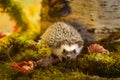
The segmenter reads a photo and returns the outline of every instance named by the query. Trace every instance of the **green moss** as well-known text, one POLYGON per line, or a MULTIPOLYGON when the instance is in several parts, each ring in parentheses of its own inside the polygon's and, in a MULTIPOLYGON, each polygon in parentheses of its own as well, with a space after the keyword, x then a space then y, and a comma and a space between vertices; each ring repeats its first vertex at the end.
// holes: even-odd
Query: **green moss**
POLYGON ((37 44, 38 52, 38 53, 41 57, 41 58, 50 56, 52 52, 49 46, 45 44, 37 44))
POLYGON ((120 53, 120 42, 116 42, 118 43, 114 43, 106 45, 106 46, 109 50, 110 51, 114 53, 120 53))
POLYGON ((12 80, 11 75, 13 75, 17 73, 17 72, 12 69, 11 64, 6 62, 5 64, 0 64, 0 73, 1 71, 0 75, 0 79, 5 80, 12 80))
MULTIPOLYGON (((4 64, 0 65, 0 71, 3 73, 0 73, 0 79, 5 80, 40 80, 38 79, 45 80, 109 80, 107 79, 112 80, 117 80, 117 79, 117 78, 104 78, 97 76, 91 76, 84 74, 81 72, 75 71, 71 71, 68 69, 63 67, 61 68, 58 66, 51 66, 47 68, 42 68, 33 70, 30 74, 26 75, 17 71, 16 71, 11 68, 11 64, 9 63, 4 64)), ((119 80, 119 79, 118 77, 118 80, 119 80)))
POLYGON ((36 45, 32 44, 34 45, 27 46, 23 48, 21 48, 18 52, 17 50, 16 55, 12 56, 12 59, 14 59, 14 61, 19 61, 17 62, 22 61, 27 61, 32 60, 36 61, 42 59, 40 58, 46 57, 51 55, 51 48, 50 50, 49 46, 42 44, 34 44, 36 45))
MULTIPOLYGON (((94 53, 92 54, 85 54, 82 58, 78 58, 78 61, 75 63, 68 63, 68 61, 63 61, 65 62, 58 63, 55 65, 44 68, 34 69, 30 74, 26 75, 20 72, 16 71, 11 68, 11 63, 0 64, 0 71, 4 73, 0 73, 0 78, 10 80, 19 80, 23 79, 24 80, 28 79, 33 80, 40 80, 38 79, 47 80, 67 80, 65 79, 70 80, 107 80, 108 78, 105 78, 96 76, 92 76, 88 75, 89 74, 93 75, 93 74, 95 75, 111 77, 114 75, 114 77, 117 75, 118 77, 120 73, 119 71, 120 69, 119 64, 120 66, 120 60, 118 59, 114 59, 113 57, 103 54, 98 53, 94 53), (85 70, 87 74, 86 74, 82 73, 85 72, 85 70), (99 56, 99 59, 96 59, 96 57, 98 58, 99 56), (74 67, 75 66, 77 67, 74 67)), ((115 80, 118 78, 109 78, 109 79, 115 80)), ((117 79, 119 80, 119 78, 117 79)))
POLYGON ((120 61, 120 59, 118 57, 116 58, 113 56, 109 56, 105 54, 95 53, 91 53, 93 54, 88 54, 83 57, 84 58, 79 59, 79 63, 78 63, 80 68, 84 71, 82 72, 85 72, 91 74, 102 76, 112 77, 119 76, 120 72, 120 66, 119 68, 120 63, 119 65, 120 61))
POLYGON ((10 57, 15 61, 28 60, 26 61, 31 60, 37 60, 44 57, 49 56, 51 55, 51 51, 50 47, 45 44, 39 44, 34 41, 28 37, 24 36, 20 36, 22 35, 15 33, 17 34, 13 34, 9 36, 5 37, 1 39, 0 40, 0 44, 1 42, 0 47, 0 53, 1 57, 0 59, 1 61, 5 61, 9 60, 9 56, 10 57))

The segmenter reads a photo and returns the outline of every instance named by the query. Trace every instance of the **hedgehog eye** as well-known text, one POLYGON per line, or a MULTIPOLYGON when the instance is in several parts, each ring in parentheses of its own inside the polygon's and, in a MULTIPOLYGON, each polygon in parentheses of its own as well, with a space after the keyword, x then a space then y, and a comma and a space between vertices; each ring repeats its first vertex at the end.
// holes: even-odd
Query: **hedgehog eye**
POLYGON ((73 53, 76 53, 76 50, 74 48, 73 53))
POLYGON ((67 52, 65 51, 67 50, 63 49, 63 53, 67 52))

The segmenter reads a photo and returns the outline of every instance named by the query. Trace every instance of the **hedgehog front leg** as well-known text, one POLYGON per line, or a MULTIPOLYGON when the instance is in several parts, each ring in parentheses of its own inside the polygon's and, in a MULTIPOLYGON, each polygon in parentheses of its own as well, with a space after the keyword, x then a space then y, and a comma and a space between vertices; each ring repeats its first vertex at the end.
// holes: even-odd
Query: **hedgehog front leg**
POLYGON ((62 62, 62 50, 59 46, 59 48, 54 48, 52 49, 53 53, 53 55, 58 57, 59 61, 62 62))
POLYGON ((58 56, 58 57, 60 61, 61 63, 62 61, 62 56, 58 56))

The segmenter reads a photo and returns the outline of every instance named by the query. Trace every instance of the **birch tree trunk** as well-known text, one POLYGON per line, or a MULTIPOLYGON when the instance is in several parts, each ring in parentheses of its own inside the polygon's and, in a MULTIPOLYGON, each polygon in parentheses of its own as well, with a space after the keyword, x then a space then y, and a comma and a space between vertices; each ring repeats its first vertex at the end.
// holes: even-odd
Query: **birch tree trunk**
MULTIPOLYGON (((120 32, 120 22, 119 24, 120 18, 120 0, 114 0, 116 1, 110 0, 71 0, 67 1, 63 0, 50 0, 52 1, 47 0, 46 1, 42 1, 42 5, 41 16, 42 29, 44 30, 55 22, 59 21, 63 21, 66 22, 76 28, 80 34, 81 34, 83 38, 86 43, 86 44, 90 44, 89 43, 101 40, 108 38, 111 34, 115 33, 115 34, 120 32)), ((118 35, 117 38, 118 40, 120 37, 120 35, 118 35)), ((114 40, 115 35, 113 35, 113 39, 111 40, 114 40)))

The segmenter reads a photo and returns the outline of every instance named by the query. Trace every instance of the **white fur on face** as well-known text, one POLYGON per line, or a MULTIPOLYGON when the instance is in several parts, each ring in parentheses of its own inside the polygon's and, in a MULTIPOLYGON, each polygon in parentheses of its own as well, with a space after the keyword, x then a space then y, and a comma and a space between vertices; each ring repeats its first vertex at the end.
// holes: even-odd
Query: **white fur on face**
POLYGON ((53 54, 58 56, 61 61, 63 56, 65 59, 68 55, 69 56, 72 58, 76 58, 80 53, 83 47, 84 46, 80 46, 80 48, 78 44, 69 45, 66 44, 62 45, 60 46, 62 47, 56 48, 53 49, 53 54), (70 54, 72 53, 65 55, 64 56, 63 51, 64 49, 69 52, 73 52, 71 51, 76 50, 76 51, 75 55, 74 53, 70 54))
POLYGON ((61 45, 61 49, 63 50, 64 49, 69 52, 73 52, 75 49, 76 53, 72 53, 68 54, 65 56, 63 54, 63 58, 64 57, 68 56, 72 58, 76 58, 77 56, 78 55, 79 55, 83 47, 84 46, 80 46, 80 48, 78 44, 69 45, 65 44, 66 45, 61 45))

